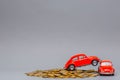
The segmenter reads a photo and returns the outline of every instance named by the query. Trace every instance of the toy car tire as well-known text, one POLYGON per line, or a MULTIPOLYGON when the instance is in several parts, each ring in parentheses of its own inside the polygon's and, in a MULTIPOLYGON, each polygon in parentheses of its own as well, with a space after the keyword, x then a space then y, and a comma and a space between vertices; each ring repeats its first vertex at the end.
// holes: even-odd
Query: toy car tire
POLYGON ((111 76, 114 76, 114 74, 111 74, 111 76))
POLYGON ((93 66, 97 66, 98 62, 97 60, 93 60, 92 63, 93 66))
POLYGON ((103 76, 103 74, 100 74, 100 76, 103 76))
POLYGON ((67 70, 72 71, 76 70, 75 69, 75 67, 72 63, 71 66, 70 64, 67 70))

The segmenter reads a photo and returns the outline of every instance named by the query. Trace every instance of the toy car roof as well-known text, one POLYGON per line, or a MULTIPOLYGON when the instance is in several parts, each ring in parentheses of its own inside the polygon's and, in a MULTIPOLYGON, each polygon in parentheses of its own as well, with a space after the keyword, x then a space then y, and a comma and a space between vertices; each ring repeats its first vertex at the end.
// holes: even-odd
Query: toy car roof
POLYGON ((100 63, 105 62, 110 62, 113 63, 109 60, 101 60, 100 63))
POLYGON ((76 56, 81 56, 84 55, 82 56, 86 55, 83 53, 79 53, 74 55, 70 58, 78 57, 76 56))

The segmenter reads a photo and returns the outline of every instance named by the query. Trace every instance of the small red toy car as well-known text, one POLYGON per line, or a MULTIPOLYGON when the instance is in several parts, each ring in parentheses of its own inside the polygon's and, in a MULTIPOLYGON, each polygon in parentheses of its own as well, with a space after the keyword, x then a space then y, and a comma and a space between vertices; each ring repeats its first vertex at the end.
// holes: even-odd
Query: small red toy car
POLYGON ((77 54, 71 57, 67 62, 64 67, 64 69, 68 70, 72 70, 70 71, 75 70, 76 67, 88 65, 93 64, 91 65, 96 66, 100 60, 98 57, 94 56, 87 56, 83 53, 81 54, 77 54))
POLYGON ((98 67, 98 71, 100 75, 110 75, 114 76, 115 68, 114 70, 113 65, 111 61, 109 60, 103 60, 101 61, 100 62, 100 66, 98 67))

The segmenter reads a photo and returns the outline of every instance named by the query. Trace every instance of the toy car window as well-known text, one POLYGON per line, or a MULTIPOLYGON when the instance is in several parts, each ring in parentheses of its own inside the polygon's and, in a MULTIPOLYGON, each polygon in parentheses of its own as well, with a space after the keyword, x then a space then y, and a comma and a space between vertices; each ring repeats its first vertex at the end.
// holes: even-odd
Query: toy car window
POLYGON ((78 57, 76 57, 72 59, 74 61, 78 60, 78 57))
POLYGON ((105 62, 101 63, 101 66, 111 66, 113 65, 109 62, 105 62))
POLYGON ((86 57, 84 56, 79 56, 79 59, 84 59, 86 57))

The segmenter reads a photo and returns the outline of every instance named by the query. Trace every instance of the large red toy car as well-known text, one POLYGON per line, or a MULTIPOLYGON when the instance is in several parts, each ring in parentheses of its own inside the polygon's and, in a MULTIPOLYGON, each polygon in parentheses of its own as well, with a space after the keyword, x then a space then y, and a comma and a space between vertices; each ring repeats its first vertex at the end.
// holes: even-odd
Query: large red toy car
POLYGON ((82 53, 83 54, 77 54, 71 57, 67 62, 64 67, 64 69, 69 70, 75 70, 76 67, 88 65, 93 64, 91 65, 96 66, 100 60, 98 57, 94 56, 86 56, 86 55, 82 53))
POLYGON ((98 71, 100 75, 114 75, 115 69, 114 70, 113 65, 111 61, 109 60, 103 60, 100 62, 100 66, 98 67, 98 71))

